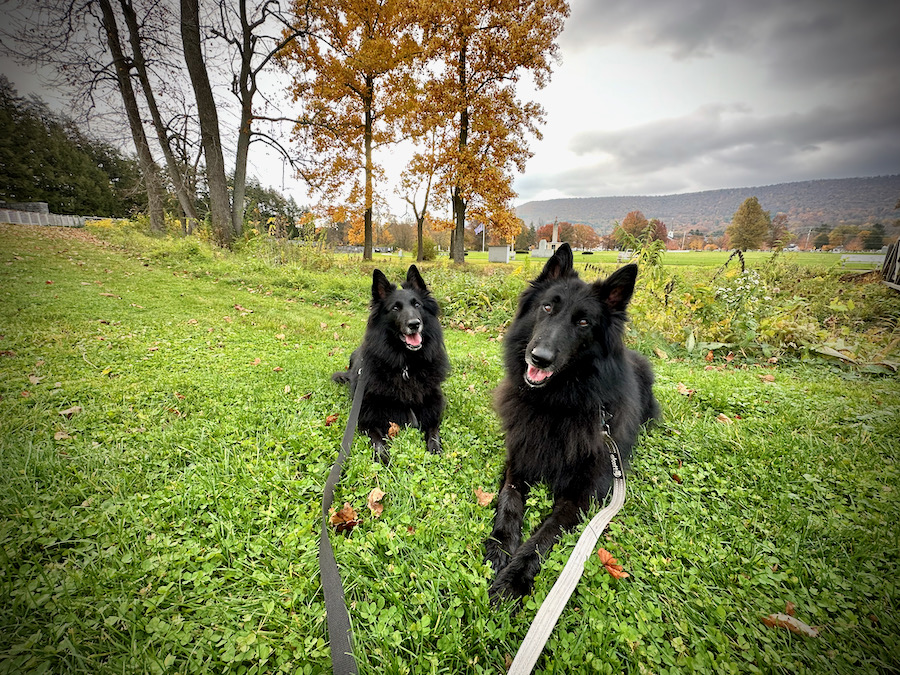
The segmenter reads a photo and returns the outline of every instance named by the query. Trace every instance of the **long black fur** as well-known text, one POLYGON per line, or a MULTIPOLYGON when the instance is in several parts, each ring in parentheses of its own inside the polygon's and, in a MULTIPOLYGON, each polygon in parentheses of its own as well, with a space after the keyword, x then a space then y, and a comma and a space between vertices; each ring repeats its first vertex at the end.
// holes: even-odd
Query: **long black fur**
POLYGON ((637 265, 626 265, 605 280, 587 284, 573 270, 571 249, 564 243, 519 298, 517 313, 504 342, 506 375, 496 390, 495 404, 506 433, 506 467, 500 486, 493 531, 485 543, 485 557, 497 574, 489 591, 491 598, 520 598, 531 591, 541 560, 563 531, 577 526, 593 501, 602 501, 612 486, 612 470, 607 453, 603 451, 601 429, 606 421, 626 463, 642 424, 661 415, 652 391, 653 375, 649 361, 624 346, 625 311, 632 295, 637 274, 637 265), (533 484, 546 482, 555 496, 552 512, 524 544, 520 543, 525 501, 533 484))
POLYGON ((427 449, 434 454, 442 452, 439 428, 445 404, 442 385, 449 372, 449 363, 438 318, 439 308, 415 265, 411 265, 400 287, 391 284, 379 269, 373 271, 372 296, 368 321, 362 344, 352 353, 348 370, 335 372, 331 379, 350 386, 351 397, 355 394, 360 368, 366 369, 368 377, 357 428, 370 437, 378 459, 386 464, 390 460, 387 446, 390 423, 419 428, 425 437, 427 449))

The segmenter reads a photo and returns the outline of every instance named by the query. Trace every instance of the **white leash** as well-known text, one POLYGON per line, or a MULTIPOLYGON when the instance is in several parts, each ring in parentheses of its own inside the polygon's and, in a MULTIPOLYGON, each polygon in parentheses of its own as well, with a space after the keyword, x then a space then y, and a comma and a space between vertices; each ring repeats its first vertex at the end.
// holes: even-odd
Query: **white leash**
POLYGON ((585 563, 591 555, 602 532, 625 503, 625 478, 618 447, 608 432, 604 430, 605 447, 610 457, 614 479, 612 496, 609 504, 594 516, 585 528, 559 577, 539 609, 508 671, 509 675, 530 675, 541 652, 567 602, 582 575, 585 563))

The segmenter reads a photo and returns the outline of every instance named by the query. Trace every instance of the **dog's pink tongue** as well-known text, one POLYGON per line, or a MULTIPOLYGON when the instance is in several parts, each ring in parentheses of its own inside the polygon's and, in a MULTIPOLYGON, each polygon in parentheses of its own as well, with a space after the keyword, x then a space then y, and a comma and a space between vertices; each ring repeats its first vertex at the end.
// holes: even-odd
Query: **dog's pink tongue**
POLYGON ((550 376, 551 372, 540 369, 534 366, 529 364, 527 371, 527 376, 529 380, 536 383, 544 380, 550 376))
POLYGON ((403 336, 407 344, 414 347, 421 345, 422 341, 421 333, 415 333, 403 336))

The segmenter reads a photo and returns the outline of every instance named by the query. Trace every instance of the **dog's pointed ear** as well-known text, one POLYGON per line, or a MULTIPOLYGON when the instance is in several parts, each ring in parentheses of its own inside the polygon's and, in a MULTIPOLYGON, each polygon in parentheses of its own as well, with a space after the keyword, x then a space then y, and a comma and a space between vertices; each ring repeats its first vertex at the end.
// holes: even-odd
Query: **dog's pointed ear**
POLYGON ((385 299, 389 294, 395 290, 395 286, 389 282, 385 275, 377 268, 373 271, 372 290, 372 297, 374 301, 380 301, 385 299))
POLYGON ((410 265, 407 274, 406 280, 411 288, 422 293, 428 293, 428 288, 416 265, 410 265))
POLYGON ((624 311, 632 298, 638 270, 637 264, 628 264, 610 275, 606 280, 595 282, 593 286, 593 291, 600 301, 613 311, 624 311))
POLYGON ((544 268, 535 281, 537 282, 546 281, 551 281, 563 278, 570 275, 573 271, 573 257, 570 245, 567 243, 563 243, 546 263, 544 268))

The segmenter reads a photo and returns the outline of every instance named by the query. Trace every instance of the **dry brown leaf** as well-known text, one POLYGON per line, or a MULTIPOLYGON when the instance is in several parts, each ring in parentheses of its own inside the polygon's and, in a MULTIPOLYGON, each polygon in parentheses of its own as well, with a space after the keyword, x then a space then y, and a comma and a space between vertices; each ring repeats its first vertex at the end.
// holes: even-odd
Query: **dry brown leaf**
POLYGON ((659 348, 655 348, 655 352, 658 357, 662 360, 666 360, 669 358, 667 353, 661 349, 659 348))
POLYGON ((40 383, 44 378, 45 377, 40 377, 33 374, 32 374, 27 377, 32 385, 36 385, 40 383))
POLYGON ((332 508, 330 518, 330 522, 337 532, 349 532, 363 521, 358 517, 356 511, 351 507, 349 503, 345 502, 343 506, 340 510, 336 511, 332 508))
POLYGON ((710 350, 705 357, 706 362, 712 362, 714 359, 714 355, 712 351, 710 350))
POLYGON ((677 392, 678 393, 684 396, 689 396, 694 393, 695 390, 689 388, 685 385, 679 381, 676 388, 677 392))
POLYGON ((818 637, 820 630, 818 627, 810 626, 804 622, 788 614, 780 613, 774 613, 762 618, 763 623, 770 627, 780 627, 802 636, 814 638, 818 637))
POLYGON ((313 392, 310 391, 300 396, 300 400, 308 400, 312 398, 313 392))
POLYGON ((198 320, 194 318, 190 319, 187 322, 188 325, 194 325, 198 324, 198 320))
POLYGON ((399 433, 400 429, 399 425, 393 422, 391 422, 389 426, 388 433, 388 438, 392 439, 399 433))
POLYGON ((761 375, 759 376, 762 381, 769 382, 774 382, 776 378, 775 377, 774 375, 770 374, 764 374, 766 375, 761 375))
POLYGON ((74 415, 81 412, 82 410, 81 406, 76 405, 69 408, 65 410, 59 412, 59 414, 67 418, 71 418, 74 415))
POLYGON ((716 418, 717 421, 724 424, 732 424, 733 420, 723 413, 719 413, 716 418))
POLYGON ((371 490, 371 491, 367 499, 367 505, 374 518, 377 518, 381 516, 384 508, 384 505, 380 503, 385 494, 380 488, 376 487, 371 490))
POLYGON ((597 552, 598 557, 606 570, 610 575, 617 579, 622 579, 627 578, 631 575, 623 571, 623 567, 619 564, 615 557, 605 549, 601 548, 597 552))
POLYGON ((277 366, 273 368, 273 372, 282 372, 283 370, 283 368, 279 366, 277 366))
POLYGON ((284 394, 289 394, 291 390, 291 389, 290 385, 285 385, 284 390, 284 394))
POLYGON ((683 483, 683 482, 682 478, 676 473, 672 473, 672 478, 675 482, 679 484, 679 485, 683 483))
POLYGON ((70 439, 71 437, 67 432, 63 431, 58 431, 54 434, 54 438, 56 441, 70 439))
POLYGON ((279 333, 275 335, 275 338, 280 341, 284 340, 285 338, 285 334, 283 333, 279 333))
POLYGON ((488 506, 492 501, 496 493, 488 493, 483 491, 481 487, 479 487, 474 490, 476 496, 478 505, 482 507, 488 506))
POLYGON ((261 363, 261 359, 258 357, 254 359, 254 361, 250 364, 253 365, 260 365, 261 363))
POLYGON ((107 297, 119 298, 121 297, 117 295, 112 293, 107 293, 103 292, 105 293, 100 293, 100 296, 107 297))
POLYGON ((327 416, 325 422, 325 426, 330 426, 338 420, 338 414, 332 414, 327 416))
POLYGON ((31 392, 27 390, 23 390, 20 395, 23 398, 27 398, 31 396, 31 392))
POLYGON ((234 307, 235 310, 241 313, 251 313, 254 311, 243 307, 239 304, 235 304, 234 307))

